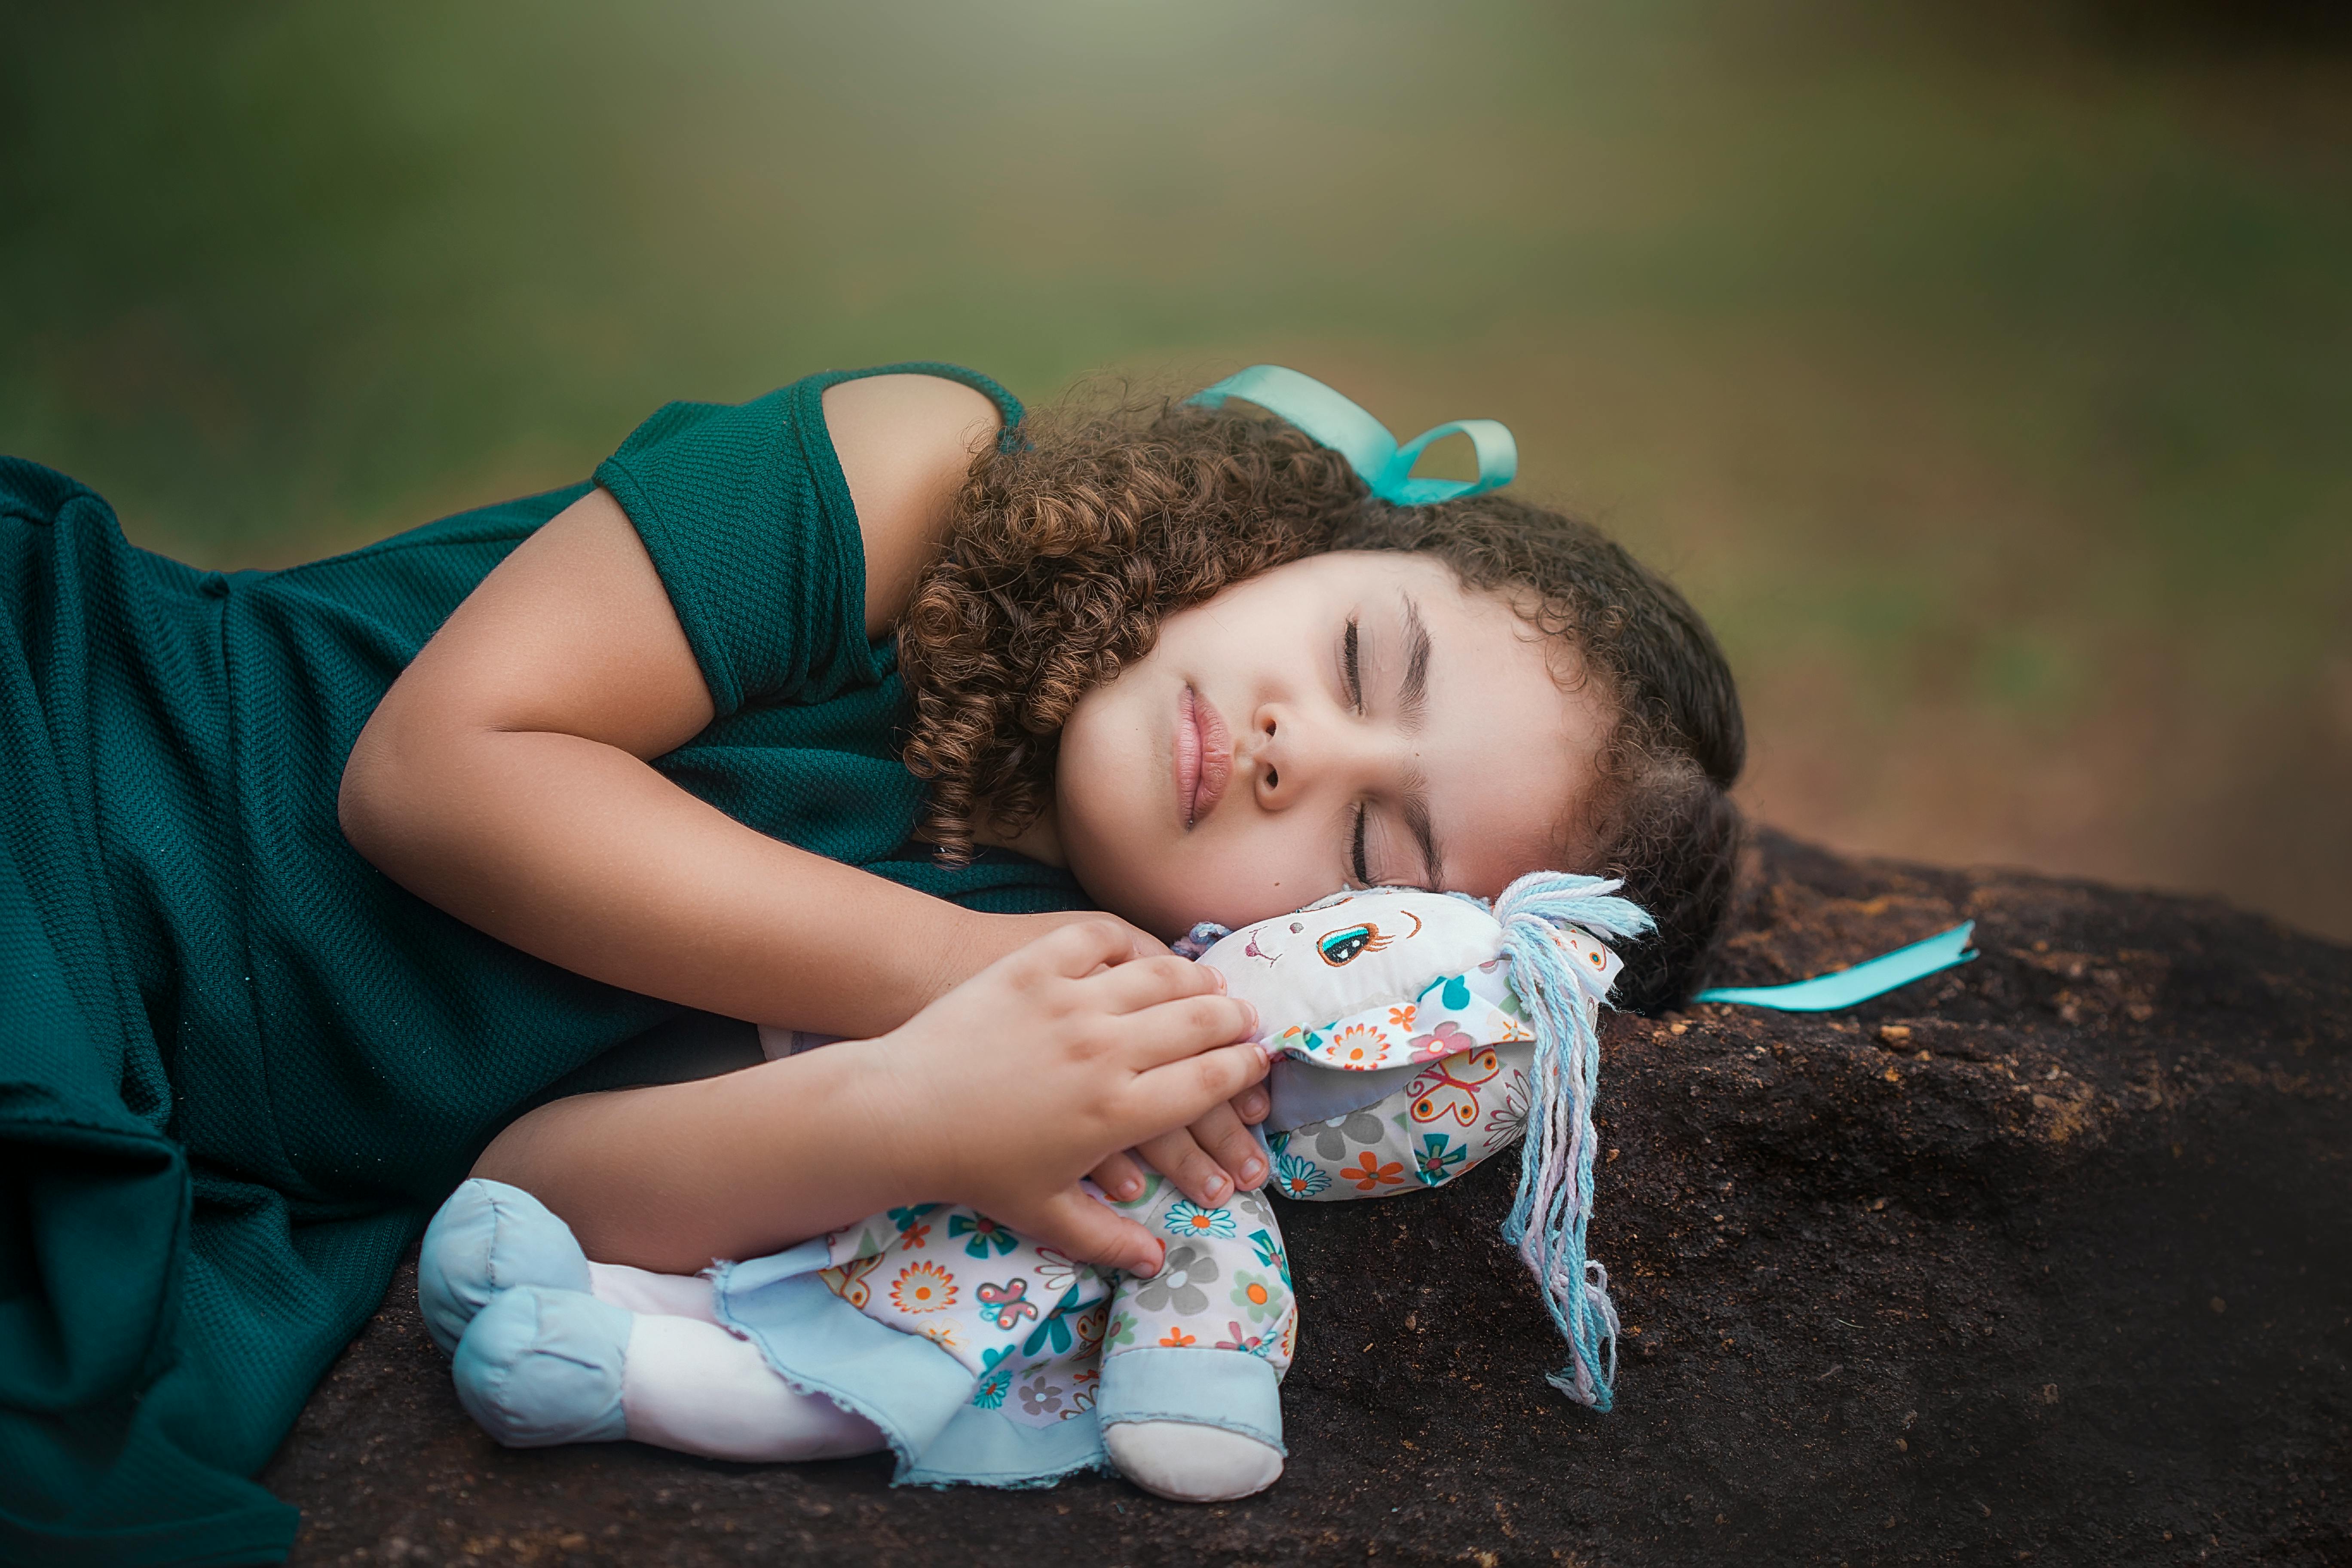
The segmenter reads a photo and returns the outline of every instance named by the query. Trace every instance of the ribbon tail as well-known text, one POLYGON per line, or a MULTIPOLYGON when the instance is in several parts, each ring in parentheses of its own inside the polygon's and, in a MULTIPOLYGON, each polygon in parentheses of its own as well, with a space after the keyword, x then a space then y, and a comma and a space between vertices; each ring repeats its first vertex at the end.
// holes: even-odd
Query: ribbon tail
POLYGON ((1294 425, 1320 444, 1340 452, 1368 484, 1384 471, 1398 449, 1392 435, 1373 415, 1327 384, 1286 366, 1262 364, 1250 367, 1195 393, 1187 402, 1213 409, 1232 396, 1255 403, 1294 425))
POLYGON ((1772 986, 1715 988, 1699 993, 1694 1001, 1753 1005, 1784 1011, 1818 1012, 1844 1009, 1979 956, 1969 944, 1974 925, 1972 920, 1923 941, 1844 969, 1800 982, 1772 986))

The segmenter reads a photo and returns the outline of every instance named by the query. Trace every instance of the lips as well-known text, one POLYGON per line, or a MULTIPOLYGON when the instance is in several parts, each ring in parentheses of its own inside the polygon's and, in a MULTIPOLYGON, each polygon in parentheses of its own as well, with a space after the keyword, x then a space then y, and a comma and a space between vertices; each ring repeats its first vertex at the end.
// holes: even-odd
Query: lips
POLYGON ((1232 768, 1230 732, 1215 707, 1188 685, 1182 693, 1176 732, 1175 763, 1177 801, 1188 830, 1209 815, 1224 791, 1232 768))

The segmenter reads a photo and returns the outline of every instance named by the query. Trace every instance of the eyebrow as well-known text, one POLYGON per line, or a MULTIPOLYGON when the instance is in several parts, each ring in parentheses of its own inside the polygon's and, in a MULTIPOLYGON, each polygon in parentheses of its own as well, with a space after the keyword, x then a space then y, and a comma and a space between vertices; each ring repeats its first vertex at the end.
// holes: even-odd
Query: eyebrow
POLYGON ((1424 720, 1428 671, 1432 652, 1432 638, 1411 595, 1403 595, 1404 622, 1407 658, 1400 692, 1399 720, 1407 732, 1417 731, 1424 720))

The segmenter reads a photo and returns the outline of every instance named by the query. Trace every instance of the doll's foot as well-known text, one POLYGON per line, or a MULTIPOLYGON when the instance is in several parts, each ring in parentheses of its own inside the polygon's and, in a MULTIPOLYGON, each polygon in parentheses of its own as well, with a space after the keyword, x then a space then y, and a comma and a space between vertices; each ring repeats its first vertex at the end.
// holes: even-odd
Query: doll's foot
POLYGON ((1103 1428, 1106 1449, 1122 1475, 1143 1490, 1171 1500, 1193 1502, 1228 1501, 1250 1496, 1271 1486, 1282 1472, 1285 1458, 1279 1450, 1251 1436, 1216 1427, 1175 1421, 1120 1422, 1103 1428))
POLYGON ((473 1316, 455 1351, 453 1374, 461 1405, 495 1439, 508 1447, 532 1447, 573 1442, 614 1440, 627 1436, 622 1389, 634 1315, 577 1290, 523 1286, 503 1291, 473 1316))
POLYGON ((470 1322, 499 1293, 527 1285, 584 1292, 591 1289, 588 1260, 567 1226, 528 1192, 502 1183, 475 1177, 460 1184, 434 1217, 422 1241, 418 1273, 419 1305, 429 1334, 446 1353, 454 1354, 470 1322))

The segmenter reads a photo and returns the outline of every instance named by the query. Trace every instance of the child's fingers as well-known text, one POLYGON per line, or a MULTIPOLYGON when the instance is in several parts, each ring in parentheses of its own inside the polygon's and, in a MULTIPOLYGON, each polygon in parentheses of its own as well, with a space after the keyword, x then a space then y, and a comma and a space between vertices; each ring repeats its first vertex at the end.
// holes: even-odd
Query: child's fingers
POLYGON ((1139 1223, 1119 1215, 1074 1186, 1053 1194, 1017 1228, 1030 1238, 1073 1259, 1146 1277, 1157 1273, 1164 1254, 1164 1244, 1139 1223))
POLYGON ((1017 972, 1054 975, 1078 980, 1101 968, 1124 966, 1137 955, 1134 930, 1108 916, 1062 925, 1016 951, 1005 962, 1017 972))
POLYGON ((1092 977, 1086 982, 1092 1004, 1117 1015, 1130 1014, 1161 1003, 1195 995, 1223 994, 1226 987, 1223 976, 1213 968, 1170 954, 1126 963, 1092 977))
POLYGON ((1232 1178, 1184 1128, 1147 1139, 1137 1151, 1194 1204, 1208 1208, 1221 1207, 1234 1191, 1232 1178))
POLYGON ((1210 1108, 1186 1130, 1200 1148, 1242 1189, 1255 1189, 1263 1184, 1266 1173, 1265 1158, 1248 1127, 1234 1110, 1231 1101, 1221 1101, 1210 1108))
POLYGON ((1242 999, 1212 994, 1175 999, 1134 1012, 1118 1019, 1118 1057, 1138 1070, 1146 1070, 1234 1042, 1247 1042, 1258 1025, 1255 1008, 1242 999))
POLYGON ((1158 1135, 1146 1128, 1187 1127, 1264 1077, 1268 1066, 1263 1050, 1255 1042, 1244 1041, 1187 1056, 1141 1072, 1132 1081, 1127 1096, 1129 1122, 1141 1123, 1133 1135, 1138 1140, 1158 1135))
POLYGON ((1263 1085, 1246 1089, 1231 1101, 1234 1111, 1242 1122, 1252 1125, 1263 1122, 1270 1113, 1270 1097, 1263 1085))
POLYGON ((1124 1202, 1140 1196, 1144 1184, 1142 1167, 1131 1154, 1122 1152, 1108 1156, 1089 1173, 1092 1180, 1113 1198, 1124 1202))

